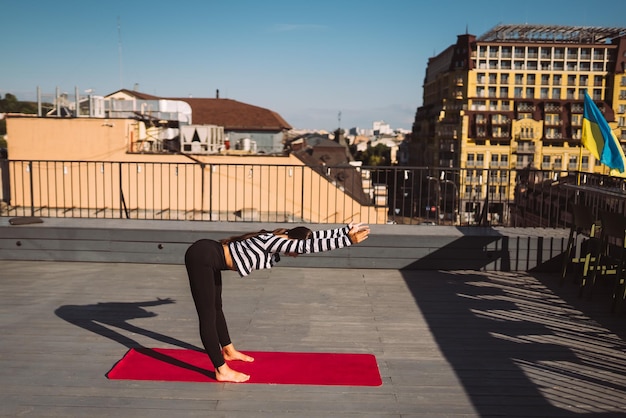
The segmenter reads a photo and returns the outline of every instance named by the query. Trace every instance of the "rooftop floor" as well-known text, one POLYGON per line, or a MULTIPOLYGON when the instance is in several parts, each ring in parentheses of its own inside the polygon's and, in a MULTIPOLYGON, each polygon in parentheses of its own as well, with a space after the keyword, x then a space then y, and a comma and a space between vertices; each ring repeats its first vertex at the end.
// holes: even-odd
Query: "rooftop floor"
POLYGON ((190 383, 108 380, 105 375, 130 347, 200 347, 197 320, 183 266, 175 265, 24 261, 0 261, 0 415, 46 417, 207 417, 487 417, 491 416, 548 417, 613 417, 626 413, 626 314, 608 314, 608 287, 601 285, 593 300, 578 299, 576 285, 559 286, 556 274, 461 271, 416 271, 279 267, 241 279, 233 272, 225 272, 224 291, 225 309, 234 343, 240 350, 360 353, 375 354, 384 384, 379 387, 190 383), (56 314, 60 308, 72 310, 94 326, 82 327, 69 323, 56 314), (142 304, 168 298, 174 302, 147 307, 142 304))

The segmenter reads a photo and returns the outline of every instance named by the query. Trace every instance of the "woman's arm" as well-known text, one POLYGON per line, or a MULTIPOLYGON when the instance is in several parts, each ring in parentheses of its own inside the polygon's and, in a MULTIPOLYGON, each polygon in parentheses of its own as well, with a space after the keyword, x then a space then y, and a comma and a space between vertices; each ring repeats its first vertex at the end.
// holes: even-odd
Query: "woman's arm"
POLYGON ((370 230, 368 226, 363 224, 350 224, 348 231, 332 236, 315 237, 305 240, 298 240, 290 239, 278 236, 274 236, 266 242, 266 248, 268 252, 273 253, 296 254, 304 254, 328 251, 349 246, 353 244, 357 244, 367 239, 370 230))
POLYGON ((347 235, 350 229, 350 225, 346 225, 343 227, 334 229, 313 231, 312 239, 329 238, 334 238, 342 236, 347 235))
POLYGON ((342 236, 347 235, 353 227, 362 228, 366 225, 363 223, 350 223, 345 226, 340 228, 327 230, 323 230, 313 231, 313 239, 322 238, 334 238, 342 236))

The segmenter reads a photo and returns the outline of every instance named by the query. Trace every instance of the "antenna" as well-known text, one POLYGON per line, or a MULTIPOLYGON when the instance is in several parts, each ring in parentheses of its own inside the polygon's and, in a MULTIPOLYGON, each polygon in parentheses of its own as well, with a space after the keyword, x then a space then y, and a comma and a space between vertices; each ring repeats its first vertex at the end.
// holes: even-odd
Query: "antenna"
POLYGON ((122 54, 122 50, 121 29, 120 18, 118 15, 117 19, 118 39, 118 51, 119 69, 119 73, 120 89, 124 88, 123 87, 123 75, 122 54))

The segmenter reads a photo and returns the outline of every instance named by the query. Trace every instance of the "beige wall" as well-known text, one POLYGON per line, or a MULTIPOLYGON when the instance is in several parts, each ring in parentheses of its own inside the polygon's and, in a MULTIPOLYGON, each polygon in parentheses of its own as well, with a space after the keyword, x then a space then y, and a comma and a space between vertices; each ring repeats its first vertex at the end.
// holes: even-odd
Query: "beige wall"
POLYGON ((99 161, 124 160, 127 147, 127 133, 135 121, 122 119, 62 118, 12 117, 7 117, 8 150, 10 159, 15 160, 56 160, 99 161))
POLYGON ((9 117, 7 122, 9 158, 34 162, 13 164, 11 175, 13 190, 12 206, 43 208, 39 214, 51 216, 75 216, 79 210, 81 216, 114 216, 124 205, 133 218, 198 219, 240 221, 237 211, 247 220, 265 220, 279 222, 303 219, 308 222, 339 223, 354 221, 373 223, 386 223, 386 208, 363 206, 293 156, 278 157, 274 156, 202 155, 193 156, 199 163, 184 155, 174 154, 148 154, 128 153, 130 132, 134 130, 135 121, 122 119, 52 118, 9 117))

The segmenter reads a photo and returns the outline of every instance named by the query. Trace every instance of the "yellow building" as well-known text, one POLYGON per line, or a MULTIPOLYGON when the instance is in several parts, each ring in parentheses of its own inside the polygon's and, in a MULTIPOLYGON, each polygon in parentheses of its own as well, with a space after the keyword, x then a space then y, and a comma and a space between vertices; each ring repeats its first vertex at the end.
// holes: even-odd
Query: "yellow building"
POLYGON ((482 200, 489 192, 512 200, 515 177, 497 169, 518 170, 524 168, 555 171, 543 173, 547 178, 562 170, 608 173, 607 168, 598 164, 586 149, 581 149, 581 132, 583 113, 583 96, 585 89, 599 107, 623 146, 626 142, 626 28, 610 28, 530 25, 500 25, 479 37, 469 34, 459 35, 456 43, 429 60, 424 81, 423 105, 417 111, 412 134, 413 164, 460 169, 460 201, 482 200), (493 180, 488 187, 485 180, 487 176, 493 180))

